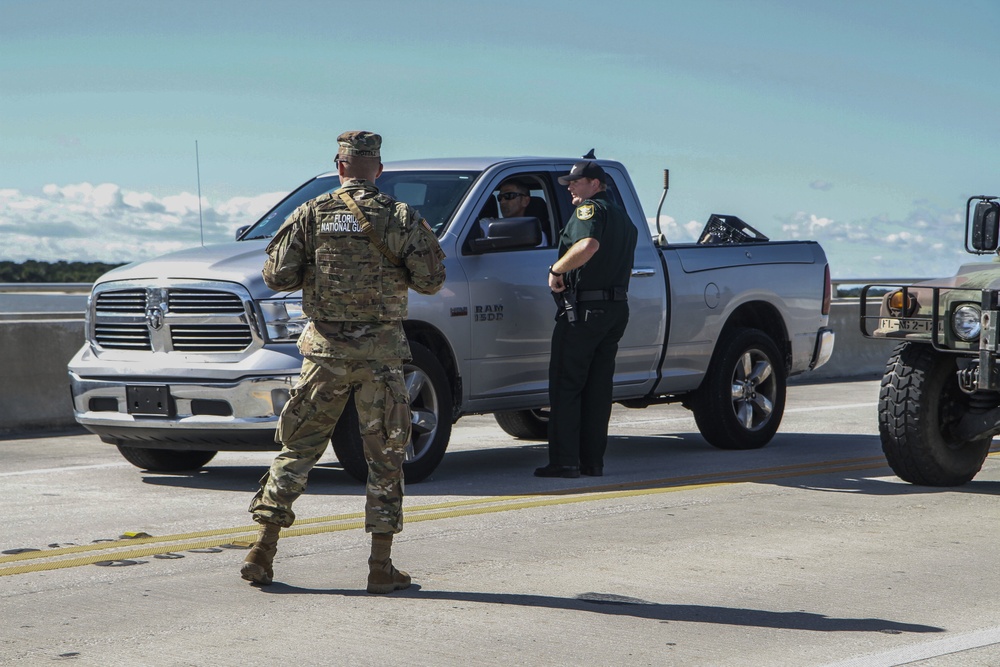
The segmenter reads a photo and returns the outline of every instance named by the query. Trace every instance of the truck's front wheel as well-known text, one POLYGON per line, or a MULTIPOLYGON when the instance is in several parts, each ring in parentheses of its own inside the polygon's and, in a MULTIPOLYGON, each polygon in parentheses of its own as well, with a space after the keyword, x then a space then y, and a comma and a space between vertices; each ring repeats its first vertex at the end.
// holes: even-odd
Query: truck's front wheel
POLYGON ((987 437, 967 442, 957 442, 950 435, 951 428, 970 410, 969 397, 960 390, 956 374, 957 367, 953 356, 935 352, 929 345, 904 343, 895 349, 887 364, 880 391, 878 410, 879 431, 883 451, 890 466, 897 476, 910 483, 931 486, 957 486, 968 482, 978 473, 988 453, 992 438, 987 437))
POLYGON ((691 405, 699 431, 710 444, 721 449, 751 449, 763 447, 772 439, 782 419, 786 393, 785 373, 778 350, 771 338, 758 329, 742 328, 732 331, 718 343, 717 351, 708 369, 706 376, 691 405))
POLYGON ((122 456, 129 462, 139 468, 154 472, 178 472, 195 470, 201 467, 213 459, 217 452, 213 451, 191 450, 175 450, 133 447, 119 444, 117 447, 122 456))
MULTIPOLYGON (((422 345, 411 342, 410 346, 413 359, 404 365, 404 381, 409 394, 412 423, 412 436, 413 456, 404 463, 405 482, 416 483, 428 477, 441 462, 450 439, 451 427, 452 394, 446 373, 433 353, 422 345)), ((357 411, 352 397, 339 421, 331 439, 334 452, 347 473, 359 481, 367 481, 368 470, 358 426, 357 411)))

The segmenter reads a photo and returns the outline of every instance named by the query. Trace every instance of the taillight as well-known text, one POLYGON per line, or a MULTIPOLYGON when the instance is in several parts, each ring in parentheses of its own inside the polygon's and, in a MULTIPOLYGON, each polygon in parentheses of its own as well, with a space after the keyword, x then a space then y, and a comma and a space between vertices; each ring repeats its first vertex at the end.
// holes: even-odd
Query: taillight
POLYGON ((823 315, 829 315, 831 309, 832 293, 832 284, 829 264, 825 265, 824 280, 824 286, 821 313, 823 315))

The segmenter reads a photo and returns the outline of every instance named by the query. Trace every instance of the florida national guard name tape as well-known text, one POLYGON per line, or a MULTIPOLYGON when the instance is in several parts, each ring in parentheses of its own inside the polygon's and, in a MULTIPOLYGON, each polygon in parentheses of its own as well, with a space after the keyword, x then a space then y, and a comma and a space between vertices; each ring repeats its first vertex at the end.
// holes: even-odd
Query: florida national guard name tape
POLYGON ((379 239, 375 231, 364 215, 362 211, 353 199, 345 192, 340 192, 338 196, 344 202, 359 221, 361 228, 369 238, 371 242, 379 251, 384 256, 395 266, 398 267, 402 265, 402 261, 397 257, 391 253, 383 241, 379 239))

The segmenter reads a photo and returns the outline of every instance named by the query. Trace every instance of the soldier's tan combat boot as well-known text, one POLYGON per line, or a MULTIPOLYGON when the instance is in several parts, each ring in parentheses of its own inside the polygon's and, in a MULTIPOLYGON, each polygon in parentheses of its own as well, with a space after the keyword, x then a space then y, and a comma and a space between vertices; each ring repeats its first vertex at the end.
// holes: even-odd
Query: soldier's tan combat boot
POLYGON ((390 556, 393 534, 377 534, 373 533, 371 555, 369 559, 369 572, 367 588, 368 593, 383 594, 407 588, 411 585, 411 577, 405 572, 397 570, 392 564, 390 556))
POLYGON ((273 577, 273 560, 277 550, 276 546, 279 536, 280 526, 272 523, 262 523, 257 538, 245 560, 241 568, 241 575, 243 579, 259 585, 268 585, 272 583, 273 577))

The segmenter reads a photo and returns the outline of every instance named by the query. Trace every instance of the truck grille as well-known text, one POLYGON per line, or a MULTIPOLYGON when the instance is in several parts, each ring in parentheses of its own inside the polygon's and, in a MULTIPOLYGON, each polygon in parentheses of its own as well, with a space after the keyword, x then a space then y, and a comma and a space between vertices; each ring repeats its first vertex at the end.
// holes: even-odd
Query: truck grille
POLYGON ((146 302, 146 295, 145 290, 140 289, 136 290, 125 290, 110 292, 104 292, 98 295, 96 309, 98 313, 104 312, 127 313, 137 313, 144 314, 146 302))
POLYGON ((244 349, 252 343, 252 337, 247 326, 209 325, 172 325, 171 330, 171 337, 174 349, 181 351, 239 351, 244 349))
POLYGON ((149 331, 145 325, 116 324, 118 325, 99 325, 95 330, 95 340, 102 347, 109 349, 138 350, 151 351, 149 331))
POLYGON ((94 300, 93 327, 93 341, 103 349, 112 350, 179 352, 241 352, 253 344, 254 338, 244 301, 239 294, 227 291, 176 287, 131 287, 124 289, 106 289, 97 293, 94 300))
POLYGON ((169 290, 168 297, 168 304, 170 312, 190 314, 214 314, 221 313, 242 315, 244 311, 244 306, 239 296, 229 293, 181 289, 169 290))

